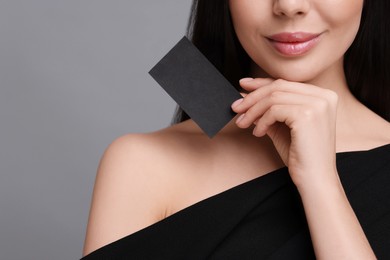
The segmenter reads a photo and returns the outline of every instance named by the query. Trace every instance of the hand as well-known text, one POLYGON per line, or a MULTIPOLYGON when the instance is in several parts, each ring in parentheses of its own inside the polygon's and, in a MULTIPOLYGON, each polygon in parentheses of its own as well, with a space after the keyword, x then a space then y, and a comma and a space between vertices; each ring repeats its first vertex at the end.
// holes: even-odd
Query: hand
POLYGON ((336 117, 338 98, 336 92, 308 84, 278 80, 258 78, 259 79, 244 79, 240 81, 241 86, 250 93, 245 97, 233 103, 232 108, 236 113, 241 114, 235 123, 241 128, 248 128, 253 124, 257 125, 252 133, 259 138, 267 134, 272 140, 280 156, 288 168, 293 181, 297 186, 318 184, 338 178, 336 169, 335 154, 335 139, 336 117))
POLYGON ((267 135, 271 138, 279 154, 289 169, 290 176, 297 187, 301 197, 314 248, 317 258, 332 259, 343 257, 366 259, 375 259, 375 256, 355 214, 346 196, 337 174, 335 158, 335 138, 337 103, 338 97, 334 92, 308 84, 269 79, 247 79, 239 81, 242 87, 250 93, 243 98, 233 103, 232 107, 235 112, 240 114, 236 124, 243 129, 255 124, 253 135, 260 137, 267 135))

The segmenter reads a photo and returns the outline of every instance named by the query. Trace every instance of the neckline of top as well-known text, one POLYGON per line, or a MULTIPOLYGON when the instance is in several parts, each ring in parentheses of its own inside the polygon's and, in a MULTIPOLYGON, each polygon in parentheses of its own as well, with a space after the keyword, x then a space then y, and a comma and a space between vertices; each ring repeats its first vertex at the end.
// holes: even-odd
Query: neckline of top
POLYGON ((352 154, 364 153, 371 152, 375 152, 384 149, 390 148, 390 143, 382 145, 380 145, 380 146, 365 150, 357 150, 347 151, 337 152, 336 155, 337 156, 339 157, 340 156, 352 154))

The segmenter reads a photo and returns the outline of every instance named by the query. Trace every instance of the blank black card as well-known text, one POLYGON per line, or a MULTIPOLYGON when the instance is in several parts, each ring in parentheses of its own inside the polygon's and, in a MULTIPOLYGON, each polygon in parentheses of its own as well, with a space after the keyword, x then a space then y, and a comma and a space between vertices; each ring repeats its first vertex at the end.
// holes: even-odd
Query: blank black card
POLYGON ((185 36, 148 72, 177 103, 199 126, 211 139, 214 136, 236 115, 231 109, 231 104, 236 100, 241 98, 240 94, 231 84, 208 60, 185 36))

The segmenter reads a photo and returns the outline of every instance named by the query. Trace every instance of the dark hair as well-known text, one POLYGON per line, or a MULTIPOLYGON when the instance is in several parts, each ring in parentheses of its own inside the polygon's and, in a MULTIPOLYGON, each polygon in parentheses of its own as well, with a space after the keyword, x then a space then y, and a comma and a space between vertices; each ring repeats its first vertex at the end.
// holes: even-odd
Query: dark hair
MULTIPOLYGON (((390 122, 390 38, 389 34, 390 26, 390 18, 387 18, 390 5, 390 0, 376 0, 374 1, 365 1, 362 13, 360 28, 354 41, 346 53, 344 59, 344 67, 348 86, 355 97, 373 111, 390 122)), ((240 78, 248 76, 250 63, 250 59, 239 42, 235 33, 230 15, 228 0, 193 0, 187 31, 187 35, 197 47, 236 88, 240 90, 238 83, 240 78)), ((188 115, 178 106, 172 123, 177 123, 189 119, 188 115)))

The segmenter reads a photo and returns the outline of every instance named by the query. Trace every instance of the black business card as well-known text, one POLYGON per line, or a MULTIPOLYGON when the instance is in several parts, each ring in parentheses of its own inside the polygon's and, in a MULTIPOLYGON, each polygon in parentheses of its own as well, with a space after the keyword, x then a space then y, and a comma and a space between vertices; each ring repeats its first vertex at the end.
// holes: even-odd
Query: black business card
POLYGON ((185 36, 148 72, 177 103, 199 126, 211 139, 216 134, 236 115, 231 108, 231 104, 236 100, 241 98, 240 94, 232 85, 185 36))

